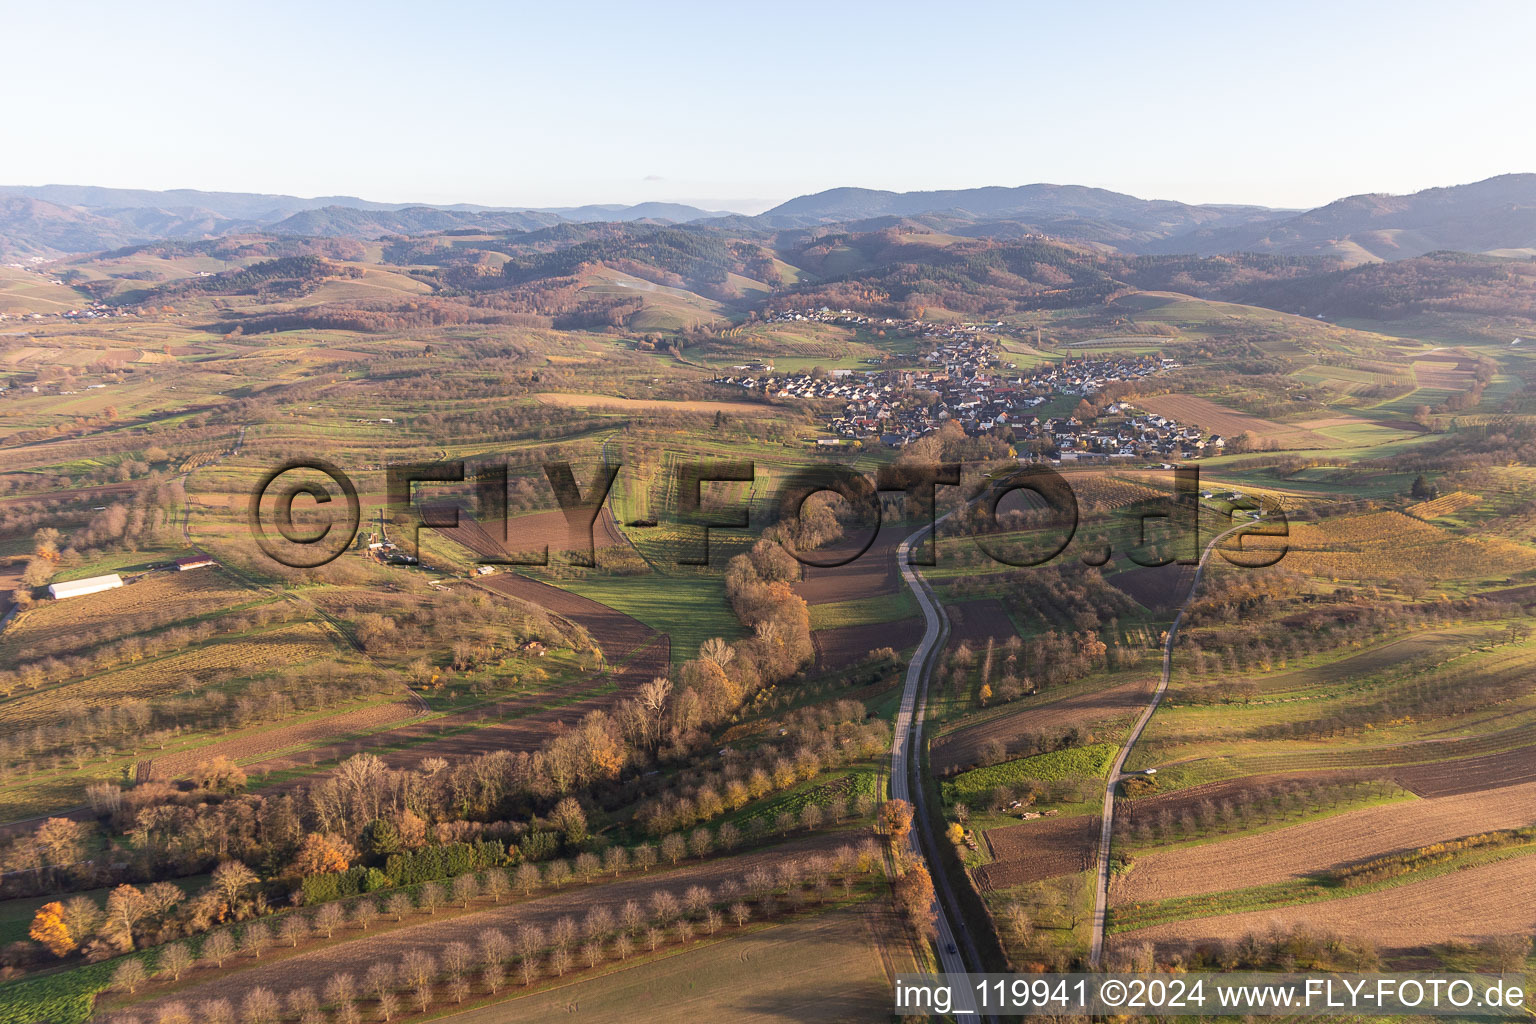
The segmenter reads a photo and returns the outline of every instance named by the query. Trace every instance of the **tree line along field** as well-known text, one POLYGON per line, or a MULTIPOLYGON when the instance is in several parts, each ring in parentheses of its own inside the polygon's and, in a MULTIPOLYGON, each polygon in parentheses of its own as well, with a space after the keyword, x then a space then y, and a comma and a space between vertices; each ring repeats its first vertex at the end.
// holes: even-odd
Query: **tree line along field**
POLYGON ((736 943, 720 943, 685 957, 669 958, 644 971, 621 971, 501 1005, 455 1015, 456 1024, 493 1024, 511 1010, 533 1019, 547 1017, 577 1005, 592 1020, 671 1021, 682 1015, 728 1015, 733 1020, 766 1022, 785 1019, 829 1022, 877 1016, 885 1010, 894 975, 914 965, 909 951, 889 946, 898 922, 880 919, 880 911, 869 908, 831 911, 817 917, 764 929, 736 943))
MULTIPOLYGON (((848 941, 842 953, 819 968, 857 986, 882 983, 897 963, 910 962, 902 927, 880 900, 877 850, 845 831, 700 863, 623 868, 583 879, 533 870, 534 880, 500 869, 462 877, 451 886, 431 881, 396 891, 388 900, 371 897, 321 905, 319 912, 287 911, 268 921, 216 931, 199 943, 174 945, 77 972, 68 980, 99 994, 96 1007, 102 1019, 124 1021, 143 1014, 196 1013, 209 1020, 270 999, 279 1009, 308 999, 335 1008, 348 1002, 385 1015, 483 1006, 605 978, 616 971, 630 978, 644 977, 648 967, 684 954, 691 963, 707 962, 739 943, 746 944, 729 955, 756 959, 763 932, 779 928, 806 935, 811 946, 826 932, 848 941), (333 981, 356 963, 355 957, 390 966, 349 975, 350 988, 333 981)), ((21 1013, 71 989, 46 977, 22 985, 26 998, 7 1007, 21 1013)), ((811 963, 795 953, 789 963, 811 963)))

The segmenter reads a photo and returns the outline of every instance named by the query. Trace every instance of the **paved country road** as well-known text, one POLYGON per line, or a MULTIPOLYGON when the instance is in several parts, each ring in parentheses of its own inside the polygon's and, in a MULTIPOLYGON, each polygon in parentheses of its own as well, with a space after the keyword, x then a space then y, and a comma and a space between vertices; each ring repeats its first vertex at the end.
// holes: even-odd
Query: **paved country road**
POLYGON ((1165 635, 1160 679, 1148 705, 1142 712, 1109 770, 1101 819, 1101 834, 1098 846, 1096 893, 1089 957, 1089 969, 1097 969, 1102 958, 1107 910, 1109 863, 1116 793, 1119 783, 1127 777, 1123 771, 1124 763, 1162 700, 1170 681, 1171 655, 1179 627, 1186 610, 1196 593, 1208 559, 1219 543, 1229 536, 1262 521, 1256 518, 1231 528, 1213 538, 1202 551, 1195 574, 1185 598, 1165 635))
MULTIPOLYGON (((949 632, 947 617, 941 613, 936 598, 909 562, 910 547, 935 528, 931 525, 918 530, 899 545, 896 555, 900 571, 922 609, 925 630, 907 670, 904 689, 894 729, 891 768, 891 797, 909 801, 915 806, 915 826, 906 839, 912 853, 926 858, 935 888, 935 916, 938 953, 942 972, 961 975, 969 968, 980 971, 980 958, 959 914, 949 881, 938 860, 937 852, 931 849, 925 854, 918 838, 921 834, 931 847, 933 836, 921 782, 917 777, 922 740, 928 671, 935 652, 941 647, 949 632), (959 932, 951 924, 951 919, 961 924, 959 932)), ((968 1019, 976 1016, 968 987, 955 992, 956 1015, 968 1019)))

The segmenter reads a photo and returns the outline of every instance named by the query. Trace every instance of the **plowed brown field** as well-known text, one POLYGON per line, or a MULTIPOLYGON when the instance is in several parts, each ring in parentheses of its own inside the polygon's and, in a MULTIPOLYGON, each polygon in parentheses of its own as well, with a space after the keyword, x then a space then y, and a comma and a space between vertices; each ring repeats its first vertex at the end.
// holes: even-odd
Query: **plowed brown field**
MULTIPOLYGON (((627 542, 619 530, 608 508, 605 504, 592 524, 590 537, 584 525, 571 526, 561 511, 555 510, 511 517, 505 525, 505 540, 501 522, 482 523, 466 510, 459 508, 458 527, 437 531, 489 560, 505 559, 513 556, 526 559, 548 548, 554 558, 561 552, 624 546, 627 542)), ((432 516, 450 516, 457 506, 450 503, 428 505, 423 510, 432 516)))
MULTIPOLYGON (((823 568, 808 565, 803 568, 801 581, 793 586, 794 591, 809 604, 834 603, 896 593, 900 582, 895 552, 903 539, 912 531, 910 527, 883 524, 867 550, 845 565, 823 568)), ((867 536, 866 532, 855 539, 809 553, 805 556, 820 561, 830 561, 851 556, 867 536)))
POLYGON ((993 862, 974 869, 974 875, 982 890, 1001 890, 1089 868, 1096 848, 1100 818, 1096 815, 1083 815, 1069 818, 1041 818, 987 831, 984 836, 994 858, 993 862))
POLYGON ((476 580, 478 585, 492 592, 531 603, 572 621, 583 627, 601 647, 609 663, 616 665, 631 654, 648 645, 660 634, 640 621, 595 601, 515 573, 502 573, 476 580))
POLYGON ((1161 567, 1139 567, 1119 572, 1109 579, 1110 583, 1150 610, 1156 611, 1171 610, 1182 604, 1193 581, 1194 567, 1171 563, 1161 567))
POLYGON ((1138 857, 1133 870, 1112 885, 1111 902, 1117 904, 1155 901, 1202 893, 1223 891, 1299 878, 1344 863, 1484 831, 1525 826, 1536 820, 1536 782, 1467 796, 1445 797, 1367 808, 1264 833, 1138 857))
POLYGON ((1480 790, 1519 785, 1536 780, 1536 746, 1526 746, 1498 753, 1452 761, 1412 765, 1394 769, 1391 775, 1399 784, 1421 796, 1436 797, 1475 792, 1480 790))
POLYGON ((1014 625, 1002 603, 996 597, 951 604, 946 610, 951 622, 950 642, 952 646, 961 642, 983 647, 990 638, 1000 643, 1008 637, 1017 634, 1014 625))
POLYGON ((837 669, 857 662, 872 650, 888 646, 899 651, 916 643, 922 632, 923 620, 916 617, 895 622, 875 623, 816 630, 811 633, 816 652, 818 670, 837 669))
POLYGON ((1315 933, 1326 930, 1342 935, 1369 937, 1387 952, 1408 951, 1455 939, 1467 941, 1530 932, 1532 908, 1536 903, 1536 856, 1526 855, 1360 896, 1335 899, 1313 904, 1180 921, 1113 935, 1108 939, 1111 949, 1149 941, 1162 947, 1215 939, 1236 940, 1249 933, 1264 934, 1273 927, 1288 928, 1305 924, 1315 933))

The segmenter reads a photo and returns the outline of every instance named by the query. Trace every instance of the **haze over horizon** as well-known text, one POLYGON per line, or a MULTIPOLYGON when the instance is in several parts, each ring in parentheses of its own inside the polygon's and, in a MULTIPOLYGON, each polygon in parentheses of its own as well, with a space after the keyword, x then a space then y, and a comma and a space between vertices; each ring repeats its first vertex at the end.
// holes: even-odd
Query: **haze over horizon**
POLYGON ((445 18, 395 4, 317 8, 280 3, 260 22, 219 9, 191 18, 173 4, 13 10, 15 38, 68 40, 69 70, 61 73, 55 47, 22 47, 12 54, 12 78, 34 97, 12 108, 14 147, 0 163, 0 182, 356 196, 382 202, 544 207, 665 201, 752 213, 795 196, 841 186, 909 191, 1047 182, 1101 187, 1146 198, 1307 208, 1361 192, 1405 193, 1536 168, 1536 138, 1509 127, 1506 113, 1536 100, 1522 49, 1536 28, 1536 8, 1490 1, 1449 12, 1424 0, 1387 7, 1300 3, 1279 11, 1235 11, 1207 2, 1148 10, 1125 4, 1089 20, 1073 12, 986 5, 961 6, 937 24, 914 5, 894 5, 879 19, 859 10, 791 3, 769 18, 684 2, 658 13, 602 3, 578 20, 554 11, 466 2, 445 18), (1256 60, 1239 38, 1262 40, 1265 53, 1297 53, 1297 63, 1256 60))
MULTIPOLYGON (((308 200, 347 198, 388 205, 456 206, 465 205, 504 209, 560 209, 610 205, 627 207, 650 203, 690 206, 707 211, 755 216, 796 198, 844 188, 863 189, 873 187, 851 183, 770 198, 725 198, 678 196, 662 196, 625 202, 594 195, 577 202, 547 204, 485 201, 473 198, 434 201, 412 198, 381 197, 342 190, 310 195, 288 193, 270 189, 229 189, 180 184, 152 185, 125 185, 99 181, 8 182, 0 182, 0 188, 31 188, 57 186, 141 190, 155 192, 195 191, 208 193, 265 194, 308 200)), ((1145 200, 1174 200, 1171 196, 1138 194, 1111 184, 1089 185, 1076 181, 1038 182, 989 182, 949 185, 934 188, 889 188, 877 190, 898 193, 944 192, 999 188, 1009 189, 1034 185, 1079 186, 1101 189, 1145 200)), ((1424 190, 1468 184, 1472 181, 1446 181, 1427 184, 1400 192, 1372 188, 1363 193, 1342 194, 1312 205, 1289 207, 1257 202, 1179 198, 1175 200, 1192 205, 1253 205, 1300 212, 1322 206, 1350 195, 1373 194, 1409 195, 1424 190)), ((1518 168, 1486 175, 1483 179, 1515 174, 1533 173, 1518 168)))

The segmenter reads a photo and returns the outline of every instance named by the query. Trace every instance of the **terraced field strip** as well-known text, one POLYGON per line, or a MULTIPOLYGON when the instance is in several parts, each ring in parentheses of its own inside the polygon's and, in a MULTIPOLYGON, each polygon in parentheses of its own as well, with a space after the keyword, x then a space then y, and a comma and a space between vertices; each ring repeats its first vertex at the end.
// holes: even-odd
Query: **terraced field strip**
POLYGON ((1278 672, 1239 677, 1266 692, 1280 693, 1305 690, 1321 686, 1337 686, 1421 659, 1438 659, 1489 635, 1490 631, 1486 626, 1469 625, 1413 632, 1341 658, 1320 661, 1316 664, 1278 672))
POLYGON ((263 729, 255 729, 167 755, 155 756, 151 762, 150 777, 156 779, 182 779, 197 765, 222 756, 244 765, 261 765, 267 772, 299 764, 299 757, 281 765, 275 760, 285 753, 301 751, 321 743, 358 739, 381 732, 421 715, 421 708, 410 699, 401 698, 334 713, 302 716, 301 720, 263 729))
POLYGON ((216 608, 221 613, 265 597, 260 592, 247 587, 217 567, 181 572, 168 571, 148 573, 117 589, 58 601, 38 601, 19 615, 0 639, 0 661, 30 660, 48 654, 79 649, 82 640, 98 632, 105 637, 121 635, 136 615, 153 613, 158 619, 173 615, 177 620, 197 620, 216 608))
POLYGON ((1285 544, 1284 566, 1295 571, 1336 580, 1362 580, 1373 584, 1400 576, 1408 568, 1434 581, 1510 575, 1536 566, 1536 551, 1525 545, 1497 537, 1461 535, 1396 511, 1384 511, 1366 515, 1327 519, 1316 523, 1290 522, 1288 536, 1282 539, 1248 538, 1244 547, 1257 552, 1272 550, 1276 544, 1285 544))
POLYGON ((743 402, 655 400, 619 398, 604 395, 563 393, 540 393, 533 396, 543 404, 571 408, 603 410, 614 410, 618 412, 660 412, 672 414, 688 412, 756 417, 778 415, 782 410, 762 404, 743 402))

